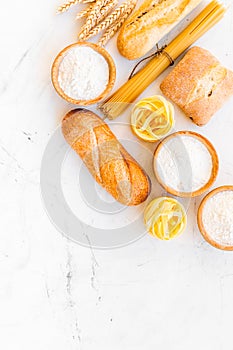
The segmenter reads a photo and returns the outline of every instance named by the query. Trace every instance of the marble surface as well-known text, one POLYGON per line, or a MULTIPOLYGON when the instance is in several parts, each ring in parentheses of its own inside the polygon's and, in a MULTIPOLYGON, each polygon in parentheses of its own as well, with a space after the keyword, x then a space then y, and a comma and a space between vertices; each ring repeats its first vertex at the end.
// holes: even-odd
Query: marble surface
MULTIPOLYGON (((0 68, 0 104, 2 125, 0 129, 0 208, 1 212, 0 243, 0 348, 6 350, 79 350, 114 349, 137 350, 142 349, 153 350, 156 346, 161 350, 204 349, 218 350, 232 348, 233 281, 233 254, 216 250, 204 241, 197 228, 195 217, 201 198, 191 201, 189 208, 189 223, 185 233, 179 238, 167 244, 147 235, 136 242, 119 249, 95 250, 91 247, 85 248, 63 237, 54 226, 47 215, 41 198, 40 187, 40 165, 45 148, 62 117, 72 106, 67 105, 53 90, 50 79, 50 67, 55 56, 62 48, 75 41, 79 25, 74 19, 78 6, 64 16, 55 16, 55 8, 60 4, 58 0, 46 1, 25 0, 20 2, 4 2, 0 16, 1 45, 0 68)), ((191 129, 207 136, 218 150, 220 161, 220 172, 215 186, 233 183, 232 135, 233 131, 233 101, 232 98, 205 128, 196 127, 176 108, 176 130, 191 129)), ((228 67, 233 69, 233 7, 221 22, 197 43, 210 50, 228 67)), ((115 49, 115 38, 107 46, 115 60, 118 72, 116 87, 124 82, 133 64, 121 58, 115 49)), ((159 84, 166 72, 142 94, 146 96, 159 92, 159 84)))

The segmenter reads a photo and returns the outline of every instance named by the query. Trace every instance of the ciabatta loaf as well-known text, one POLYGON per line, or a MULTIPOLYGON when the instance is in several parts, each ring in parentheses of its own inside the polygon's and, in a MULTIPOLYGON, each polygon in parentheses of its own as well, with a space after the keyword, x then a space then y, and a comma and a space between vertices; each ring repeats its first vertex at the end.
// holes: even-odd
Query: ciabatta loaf
POLYGON ((199 126, 205 125, 211 118, 222 106, 227 99, 233 95, 233 72, 224 67, 209 51, 199 47, 192 47, 178 64, 169 74, 164 80, 160 86, 163 93, 180 107, 184 112, 193 122, 199 126))
POLYGON ((62 124, 62 129, 65 139, 81 158, 96 181, 110 193, 116 200, 125 205, 130 206, 137 205, 146 200, 150 192, 150 180, 144 171, 128 152, 123 147, 112 132, 106 123, 91 111, 83 109, 76 109, 69 112, 64 118, 62 124))
POLYGON ((146 0, 132 16, 127 19, 119 33, 117 44, 120 53, 125 57, 129 59, 136 59, 141 57, 149 51, 176 25, 198 5, 203 0, 146 0))

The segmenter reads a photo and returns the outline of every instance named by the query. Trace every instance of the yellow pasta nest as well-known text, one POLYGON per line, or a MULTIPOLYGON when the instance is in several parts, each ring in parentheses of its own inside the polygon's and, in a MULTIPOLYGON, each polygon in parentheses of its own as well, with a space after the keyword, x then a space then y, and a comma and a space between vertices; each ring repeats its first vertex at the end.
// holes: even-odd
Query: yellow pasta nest
POLYGON ((153 200, 146 208, 144 214, 144 222, 148 232, 152 235, 157 237, 162 240, 170 240, 176 237, 182 233, 186 227, 187 222, 187 218, 184 207, 176 200, 174 198, 166 197, 161 197, 153 200))
POLYGON ((154 142, 158 140, 167 135, 174 125, 174 109, 173 105, 162 96, 157 95, 140 100, 132 110, 131 117, 131 126, 134 133, 141 139, 145 141, 154 142))

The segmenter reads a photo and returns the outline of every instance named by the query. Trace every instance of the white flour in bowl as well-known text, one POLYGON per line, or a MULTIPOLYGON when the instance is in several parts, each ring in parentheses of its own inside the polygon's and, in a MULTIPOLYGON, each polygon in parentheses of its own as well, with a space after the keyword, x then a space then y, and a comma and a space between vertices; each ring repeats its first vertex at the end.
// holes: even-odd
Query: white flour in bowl
POLYGON ((83 46, 78 46, 70 49, 65 55, 59 66, 58 75, 58 83, 65 94, 71 98, 77 100, 91 100, 97 98, 106 88, 109 81, 109 65, 103 56, 92 48, 83 46))
POLYGON ((224 245, 233 245, 233 191, 223 191, 216 194, 211 197, 205 204, 203 208, 202 216, 202 220, 205 230, 210 237, 217 243, 224 245))
POLYGON ((160 150, 154 164, 162 181, 169 187, 178 192, 193 192, 198 190, 208 183, 212 173, 213 164, 211 155, 206 146, 200 141, 194 137, 185 135, 178 135, 166 141, 160 150))

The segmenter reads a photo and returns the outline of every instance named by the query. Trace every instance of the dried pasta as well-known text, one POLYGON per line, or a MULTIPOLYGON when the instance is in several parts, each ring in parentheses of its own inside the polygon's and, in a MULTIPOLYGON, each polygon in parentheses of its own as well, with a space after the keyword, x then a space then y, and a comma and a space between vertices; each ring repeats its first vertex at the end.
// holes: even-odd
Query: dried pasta
POLYGON ((174 108, 172 104, 166 99, 163 96, 157 95, 140 100, 140 101, 136 104, 131 113, 131 127, 134 133, 141 139, 145 141, 154 142, 158 140, 167 135, 174 125, 174 108))

